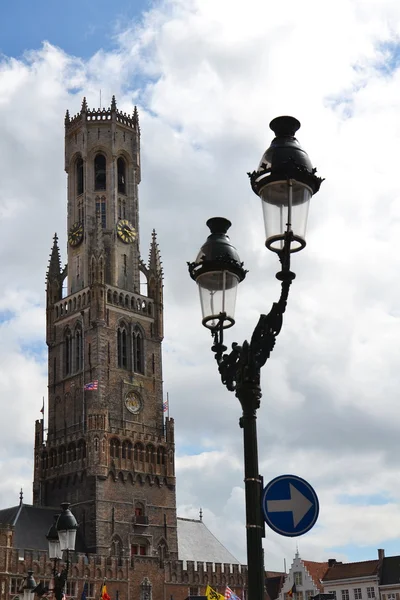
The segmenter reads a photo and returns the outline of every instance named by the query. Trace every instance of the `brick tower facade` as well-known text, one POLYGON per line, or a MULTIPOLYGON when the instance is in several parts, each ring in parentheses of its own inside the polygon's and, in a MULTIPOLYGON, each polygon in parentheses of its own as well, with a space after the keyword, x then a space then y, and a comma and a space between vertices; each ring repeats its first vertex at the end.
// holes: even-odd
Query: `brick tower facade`
POLYGON ((48 413, 45 420, 36 422, 33 505, 58 507, 62 501, 70 501, 88 550, 99 555, 121 557, 129 554, 177 559, 177 534, 174 453, 174 420, 163 417, 162 364, 161 348, 163 333, 163 277, 158 245, 153 231, 148 262, 144 264, 139 251, 139 222, 138 185, 140 181, 140 133, 137 110, 130 116, 118 111, 114 96, 109 109, 89 110, 85 98, 80 113, 71 119, 67 111, 65 122, 65 167, 68 177, 68 264, 62 269, 57 237, 55 235, 47 275, 48 413))

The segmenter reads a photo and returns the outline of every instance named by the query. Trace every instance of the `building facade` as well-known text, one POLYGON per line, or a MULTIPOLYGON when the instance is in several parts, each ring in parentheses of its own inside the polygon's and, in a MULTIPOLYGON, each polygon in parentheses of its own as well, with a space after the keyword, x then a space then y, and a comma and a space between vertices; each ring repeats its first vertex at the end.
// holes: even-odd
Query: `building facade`
POLYGON ((324 562, 307 561, 302 559, 297 551, 293 562, 285 579, 282 586, 279 591, 278 600, 309 600, 324 590, 320 580, 326 571, 328 564, 324 562))
POLYGON ((36 579, 50 580, 52 566, 47 556, 45 535, 61 502, 68 502, 79 523, 77 551, 72 560, 67 595, 79 599, 85 581, 89 582, 89 597, 97 598, 105 578, 111 599, 182 600, 195 591, 203 593, 208 583, 223 594, 227 584, 243 598, 247 571, 220 545, 207 555, 207 531, 201 520, 181 525, 181 549, 190 547, 185 531, 199 536, 195 556, 179 553, 176 502, 174 420, 164 417, 162 378, 163 302, 163 273, 155 231, 151 236, 148 261, 141 259, 138 189, 141 177, 140 158, 140 131, 137 109, 130 116, 118 110, 114 96, 109 109, 90 110, 84 98, 80 112, 71 118, 68 111, 65 118, 65 166, 68 182, 67 198, 68 263, 62 267, 58 240, 55 234, 46 279, 46 340, 48 347, 48 412, 35 426, 33 506, 25 505, 21 496, 19 505, 0 511, 0 600, 10 600, 17 592, 23 576, 31 569, 36 579))
POLYGON ((374 600, 380 596, 381 570, 384 557, 384 552, 381 548, 378 552, 378 559, 366 561, 347 563, 342 563, 332 559, 329 562, 329 568, 323 578, 324 591, 333 594, 335 600, 374 600))

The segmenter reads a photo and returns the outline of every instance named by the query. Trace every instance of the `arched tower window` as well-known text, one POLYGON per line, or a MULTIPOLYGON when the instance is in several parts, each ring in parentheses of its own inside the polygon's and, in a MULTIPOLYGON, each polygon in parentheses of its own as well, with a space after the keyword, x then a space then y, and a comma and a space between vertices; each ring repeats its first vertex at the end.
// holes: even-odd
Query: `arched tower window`
POLYGON ((72 345, 73 347, 72 340, 71 332, 68 328, 65 333, 64 338, 64 365, 65 375, 70 375, 72 372, 72 345))
POLYGON ((126 194, 126 165, 125 160, 121 157, 119 157, 117 161, 118 183, 118 193, 121 193, 126 194))
POLYGON ((76 191, 77 195, 79 195, 83 194, 84 190, 84 165, 82 157, 78 157, 76 161, 76 191))
POLYGON ((121 557, 122 555, 122 551, 123 545, 122 547, 122 542, 119 537, 115 537, 112 541, 111 545, 110 552, 112 556, 121 557))
POLYGON ((114 438, 113 437, 110 441, 110 457, 115 458, 119 458, 120 450, 120 443, 118 439, 114 438))
POLYGON ((133 334, 133 351, 134 359, 133 370, 138 373, 144 373, 144 351, 143 336, 140 330, 136 330, 133 334))
POLYGON ((82 330, 79 324, 75 331, 75 371, 79 371, 82 369, 83 361, 83 341, 82 330))
POLYGON ((118 367, 123 368, 128 368, 127 337, 127 333, 125 324, 121 324, 118 328, 117 335, 118 357, 118 367))
POLYGON ((97 154, 94 160, 94 178, 95 190, 106 190, 106 157, 102 154, 97 154))
POLYGON ((124 441, 122 445, 122 458, 128 459, 131 460, 132 456, 132 446, 131 442, 127 441, 124 441))

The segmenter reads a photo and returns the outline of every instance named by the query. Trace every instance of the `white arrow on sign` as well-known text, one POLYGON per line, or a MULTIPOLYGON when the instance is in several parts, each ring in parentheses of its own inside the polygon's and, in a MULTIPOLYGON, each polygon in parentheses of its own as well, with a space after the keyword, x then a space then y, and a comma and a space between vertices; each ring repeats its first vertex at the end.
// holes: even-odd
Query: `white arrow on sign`
POLYGON ((289 483, 290 493, 290 499, 272 500, 267 501, 267 512, 292 512, 293 516, 293 521, 294 527, 296 527, 313 505, 296 487, 289 483))

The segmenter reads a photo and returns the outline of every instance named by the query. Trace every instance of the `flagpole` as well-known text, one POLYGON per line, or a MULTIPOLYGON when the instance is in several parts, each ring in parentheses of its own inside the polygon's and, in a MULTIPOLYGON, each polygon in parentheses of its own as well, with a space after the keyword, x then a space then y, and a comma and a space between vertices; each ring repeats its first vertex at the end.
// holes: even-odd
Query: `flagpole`
POLYGON ((169 401, 169 394, 167 391, 167 416, 169 420, 170 417, 169 401))
POLYGON ((45 417, 44 400, 44 395, 43 397, 43 402, 42 406, 43 416, 43 437, 42 442, 45 442, 44 435, 45 437, 45 417))

